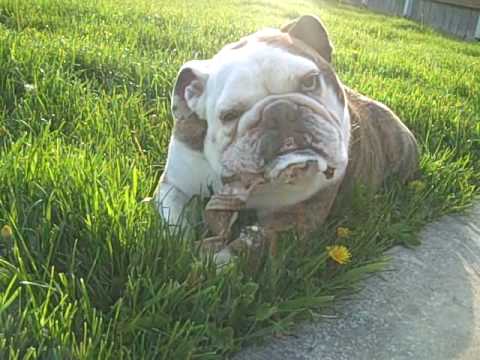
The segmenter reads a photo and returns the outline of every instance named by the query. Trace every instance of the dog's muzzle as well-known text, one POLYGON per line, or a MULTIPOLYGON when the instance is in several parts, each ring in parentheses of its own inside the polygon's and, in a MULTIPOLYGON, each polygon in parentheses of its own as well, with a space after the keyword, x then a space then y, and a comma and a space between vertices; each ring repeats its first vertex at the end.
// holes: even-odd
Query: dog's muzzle
POLYGON ((317 115, 308 107, 286 99, 277 99, 266 105, 261 111, 258 119, 243 136, 237 139, 224 154, 224 163, 228 177, 242 173, 248 173, 263 174, 266 181, 293 183, 304 175, 323 172, 328 180, 333 177, 335 169, 327 164, 329 158, 325 151, 317 145, 321 142, 314 138, 315 130, 319 120, 317 115))
POLYGON ((301 147, 304 142, 301 135, 302 130, 298 119, 300 115, 299 106, 292 102, 287 100, 277 100, 267 105, 264 109, 259 126, 263 134, 260 140, 260 155, 268 162, 272 160, 283 152, 301 147))
MULTIPOLYGON (((315 147, 312 136, 307 128, 305 118, 312 117, 311 110, 304 106, 297 105, 296 103, 287 99, 281 99, 268 104, 264 109, 262 113, 262 118, 259 126, 262 128, 263 135, 260 141, 260 156, 264 159, 267 164, 267 168, 273 169, 277 169, 277 171, 270 172, 272 177, 278 176, 282 170, 290 167, 295 169, 296 173, 301 173, 302 169, 307 170, 312 167, 318 167, 319 156, 324 162, 328 158, 322 149, 315 147)), ((333 177, 335 169, 327 165, 327 169, 323 171, 327 179, 333 177)))

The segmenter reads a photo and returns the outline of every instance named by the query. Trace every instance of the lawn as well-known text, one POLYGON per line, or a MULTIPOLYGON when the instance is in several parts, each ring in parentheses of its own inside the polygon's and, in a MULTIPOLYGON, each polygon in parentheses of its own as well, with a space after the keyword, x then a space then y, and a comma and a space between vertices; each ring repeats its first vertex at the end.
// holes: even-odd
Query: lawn
POLYGON ((302 319, 311 319, 332 312, 333 306, 359 289, 365 276, 389 266, 383 252, 397 243, 414 247, 420 227, 443 214, 467 208, 480 189, 480 45, 448 38, 416 23, 316 1, 138 0, 0 0, 0 228, 0 359, 214 359, 227 357, 242 347, 273 333, 288 331, 302 319), (242 258, 218 274, 210 258, 201 258, 191 236, 165 227, 150 204, 141 200, 151 196, 164 166, 172 123, 169 96, 176 73, 185 60, 210 57, 224 44, 262 27, 277 26, 305 12, 319 15, 327 25, 336 48, 334 63, 342 82, 389 105, 415 133, 421 146, 421 179, 404 187, 392 180, 381 193, 374 195, 359 189, 350 207, 333 216, 312 238, 307 255, 295 245, 295 234, 285 235, 277 258, 262 257, 255 271, 242 258), (335 243, 345 244, 352 253, 352 262, 340 266, 327 258, 326 247, 335 243), (350 228, 349 236, 337 237, 337 227, 350 228))

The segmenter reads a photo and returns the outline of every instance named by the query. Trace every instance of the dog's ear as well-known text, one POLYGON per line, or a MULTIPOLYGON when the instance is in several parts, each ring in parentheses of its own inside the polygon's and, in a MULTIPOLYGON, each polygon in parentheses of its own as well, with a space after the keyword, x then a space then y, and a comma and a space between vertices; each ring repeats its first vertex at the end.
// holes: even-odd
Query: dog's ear
POLYGON ((280 30, 289 34, 289 35, 302 41, 317 51, 327 62, 331 62, 333 47, 329 39, 329 37, 325 27, 318 17, 311 15, 304 15, 283 26, 280 30))
POLYGON ((203 143, 207 128, 207 124, 206 120, 201 118, 199 114, 200 102, 204 93, 208 77, 207 66, 207 61, 193 60, 184 64, 178 73, 172 95, 172 110, 175 120, 174 136, 194 150, 203 151, 203 143))

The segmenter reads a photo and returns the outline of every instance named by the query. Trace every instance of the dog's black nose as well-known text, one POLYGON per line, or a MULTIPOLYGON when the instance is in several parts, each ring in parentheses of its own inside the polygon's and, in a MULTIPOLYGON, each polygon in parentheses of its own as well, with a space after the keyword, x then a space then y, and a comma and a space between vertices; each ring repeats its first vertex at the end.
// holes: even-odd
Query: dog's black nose
POLYGON ((282 130, 285 128, 290 128, 293 124, 297 118, 298 114, 298 106, 294 103, 288 100, 284 99, 280 99, 273 102, 269 104, 264 108, 263 113, 263 126, 268 129, 275 129, 282 130))
POLYGON ((260 140, 259 151, 260 154, 267 162, 270 161, 276 157, 283 144, 283 140, 281 136, 279 131, 272 129, 265 131, 263 136, 260 140))
POLYGON ((285 99, 280 99, 269 104, 263 109, 261 125, 264 132, 260 145, 260 152, 265 160, 269 161, 276 157, 281 149, 285 144, 286 138, 296 139, 294 146, 299 146, 301 142, 296 130, 300 129, 297 119, 299 115, 299 108, 295 103, 285 99))

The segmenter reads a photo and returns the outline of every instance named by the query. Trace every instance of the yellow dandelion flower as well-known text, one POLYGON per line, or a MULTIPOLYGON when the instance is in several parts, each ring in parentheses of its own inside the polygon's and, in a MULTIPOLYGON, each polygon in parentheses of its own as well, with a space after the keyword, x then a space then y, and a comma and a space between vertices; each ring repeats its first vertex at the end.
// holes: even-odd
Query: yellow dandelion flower
POLYGON ((408 187, 413 190, 417 192, 419 192, 425 189, 426 186, 425 183, 419 180, 414 180, 410 182, 409 181, 408 187))
POLYGON ((350 237, 351 233, 351 231, 349 228, 345 227, 338 227, 336 230, 336 236, 339 238, 346 238, 350 237))
POLYGON ((1 237, 4 239, 8 239, 12 237, 13 233, 12 229, 9 225, 5 225, 1 228, 0 233, 1 237))
POLYGON ((345 264, 351 261, 351 254, 347 247, 343 245, 335 245, 333 246, 327 246, 327 250, 329 257, 333 259, 336 262, 340 264, 345 264))

